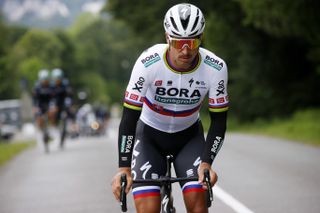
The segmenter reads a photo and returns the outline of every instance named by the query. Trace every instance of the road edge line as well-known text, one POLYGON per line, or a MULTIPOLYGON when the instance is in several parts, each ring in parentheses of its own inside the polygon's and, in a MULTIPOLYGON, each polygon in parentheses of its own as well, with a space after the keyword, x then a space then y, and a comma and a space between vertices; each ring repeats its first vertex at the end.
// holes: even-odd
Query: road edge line
POLYGON ((254 213, 253 211, 248 208, 243 204, 225 191, 220 187, 217 185, 216 184, 213 188, 213 194, 217 197, 223 202, 234 210, 235 212, 240 213, 254 213))

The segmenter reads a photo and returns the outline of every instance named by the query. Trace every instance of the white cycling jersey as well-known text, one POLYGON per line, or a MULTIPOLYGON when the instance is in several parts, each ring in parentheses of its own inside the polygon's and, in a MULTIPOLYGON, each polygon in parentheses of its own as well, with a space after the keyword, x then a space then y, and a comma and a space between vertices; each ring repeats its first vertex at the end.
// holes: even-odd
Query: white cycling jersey
POLYGON ((200 107, 207 93, 209 93, 209 110, 215 112, 220 112, 228 110, 228 103, 227 84, 228 76, 226 63, 220 58, 213 53, 203 48, 199 48, 199 52, 192 70, 184 71, 175 70, 170 64, 167 55, 168 44, 157 44, 143 52, 137 60, 132 71, 131 77, 125 93, 124 106, 136 110, 142 110, 140 119, 148 125, 158 130, 171 133, 180 131, 186 129, 196 122, 199 117, 199 113, 200 107))

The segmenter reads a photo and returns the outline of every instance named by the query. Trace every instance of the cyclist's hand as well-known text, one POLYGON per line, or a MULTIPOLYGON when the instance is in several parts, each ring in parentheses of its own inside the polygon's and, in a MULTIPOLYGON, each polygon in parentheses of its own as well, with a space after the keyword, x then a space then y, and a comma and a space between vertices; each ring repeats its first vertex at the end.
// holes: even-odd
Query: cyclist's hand
POLYGON ((121 184, 121 176, 122 174, 126 174, 127 178, 127 183, 126 192, 127 194, 130 190, 132 183, 131 168, 129 167, 121 167, 113 178, 112 181, 112 191, 116 199, 117 200, 119 201, 120 200, 121 184))
POLYGON ((202 184, 204 189, 206 189, 206 185, 203 181, 204 177, 204 170, 207 169, 209 170, 210 174, 210 178, 211 186, 213 187, 216 182, 217 182, 218 178, 218 177, 215 171, 212 170, 211 165, 205 162, 202 162, 199 166, 198 171, 199 179, 199 183, 202 184))

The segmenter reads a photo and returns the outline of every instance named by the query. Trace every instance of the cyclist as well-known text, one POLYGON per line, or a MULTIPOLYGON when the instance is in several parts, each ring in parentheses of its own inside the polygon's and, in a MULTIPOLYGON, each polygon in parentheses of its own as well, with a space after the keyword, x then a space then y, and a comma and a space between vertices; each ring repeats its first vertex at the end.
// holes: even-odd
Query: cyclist
POLYGON ((72 90, 68 79, 64 77, 64 75, 63 71, 59 68, 56 68, 52 70, 51 74, 51 78, 53 90, 54 109, 52 113, 54 117, 54 123, 57 125, 61 117, 61 113, 65 110, 69 117, 73 118, 73 120, 75 116, 72 107, 72 90))
POLYGON ((112 189, 115 196, 119 201, 120 189, 120 177, 124 172, 128 178, 127 193, 132 185, 134 199, 137 212, 160 212, 160 187, 154 184, 149 185, 136 183, 132 184, 132 179, 155 179, 164 174, 166 166, 166 155, 173 155, 175 171, 178 177, 198 177, 200 181, 181 183, 182 190, 187 212, 208 212, 205 202, 205 195, 202 183, 204 169, 209 169, 213 186, 217 180, 217 176, 211 167, 214 159, 221 147, 224 139, 228 106, 227 81, 228 76, 226 63, 220 58, 210 51, 200 47, 203 36, 203 32, 205 25, 205 19, 200 9, 192 4, 177 4, 168 10, 164 19, 164 27, 167 44, 158 44, 151 47, 142 53, 137 60, 133 68, 130 80, 125 93, 123 112, 119 130, 118 146, 119 158, 119 169, 112 181, 112 189), (205 140, 201 122, 199 118, 199 109, 207 93, 209 98, 209 110, 211 122, 207 136, 205 140))
MULTIPOLYGON (((50 78, 49 71, 46 69, 41 69, 38 73, 38 79, 35 84, 33 90, 32 95, 33 93, 33 110, 38 128, 43 131, 45 124, 46 121, 45 116, 48 112, 52 102, 53 94, 53 90, 50 84, 50 78)), ((50 137, 47 135, 43 136, 46 137, 50 137)))

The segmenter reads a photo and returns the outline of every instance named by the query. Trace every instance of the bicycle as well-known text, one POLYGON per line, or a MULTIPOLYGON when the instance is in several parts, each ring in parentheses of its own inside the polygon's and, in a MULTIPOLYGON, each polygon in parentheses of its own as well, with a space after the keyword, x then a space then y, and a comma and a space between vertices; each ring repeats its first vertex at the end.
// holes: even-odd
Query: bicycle
MULTIPOLYGON (((161 202, 161 213, 174 213, 176 212, 175 208, 173 204, 172 189, 172 183, 186 181, 198 181, 198 177, 187 177, 179 178, 171 176, 171 172, 172 156, 167 156, 167 166, 166 175, 162 176, 158 179, 137 179, 132 181, 135 183, 147 183, 160 184, 161 186, 160 190, 161 202)), ((127 212, 127 202, 125 190, 127 185, 127 181, 126 174, 121 174, 121 183, 120 204, 122 212, 127 212)), ((204 172, 204 182, 207 188, 206 192, 207 202, 207 208, 211 207, 213 201, 213 197, 212 186, 211 186, 209 170, 206 169, 204 172)))

